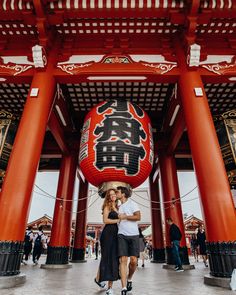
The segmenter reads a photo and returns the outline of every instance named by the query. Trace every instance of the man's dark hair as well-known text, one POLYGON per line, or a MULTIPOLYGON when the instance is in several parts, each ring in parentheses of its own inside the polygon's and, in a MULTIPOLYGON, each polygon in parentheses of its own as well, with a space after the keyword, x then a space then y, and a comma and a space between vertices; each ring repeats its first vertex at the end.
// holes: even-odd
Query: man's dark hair
POLYGON ((32 226, 28 226, 27 230, 28 228, 28 230, 32 230, 33 227, 32 226))
POLYGON ((120 190, 121 192, 121 193, 125 194, 126 198, 128 198, 132 195, 131 194, 127 187, 119 186, 118 185, 117 190, 120 190))
POLYGON ((170 217, 169 217, 165 220, 172 222, 173 222, 172 218, 170 217))
POLYGON ((39 226, 38 230, 41 231, 42 231, 43 227, 44 226, 39 226))

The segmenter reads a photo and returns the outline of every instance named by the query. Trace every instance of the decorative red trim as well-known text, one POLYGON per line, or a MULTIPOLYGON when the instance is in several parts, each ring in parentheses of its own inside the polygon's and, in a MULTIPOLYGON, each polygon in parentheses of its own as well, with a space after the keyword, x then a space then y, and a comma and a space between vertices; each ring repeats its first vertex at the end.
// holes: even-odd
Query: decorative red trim
POLYGON ((236 56, 232 59, 231 63, 224 62, 215 64, 205 64, 201 65, 201 66, 209 71, 213 72, 218 75, 226 75, 232 73, 236 74, 236 56))
POLYGON ((61 69, 63 71, 71 75, 73 75, 78 74, 81 68, 88 67, 95 63, 93 62, 89 63, 83 64, 58 64, 57 67, 61 69))
POLYGON ((177 67, 177 63, 173 62, 174 63, 153 63, 155 64, 151 63, 140 63, 143 65, 147 67, 149 67, 153 69, 157 74, 161 74, 162 75, 170 71, 174 68, 177 67))
POLYGON ((2 75, 13 76, 11 75, 15 76, 20 74, 28 70, 33 67, 30 65, 21 65, 15 64, 11 65, 7 64, 9 65, 0 65, 0 74, 2 75))

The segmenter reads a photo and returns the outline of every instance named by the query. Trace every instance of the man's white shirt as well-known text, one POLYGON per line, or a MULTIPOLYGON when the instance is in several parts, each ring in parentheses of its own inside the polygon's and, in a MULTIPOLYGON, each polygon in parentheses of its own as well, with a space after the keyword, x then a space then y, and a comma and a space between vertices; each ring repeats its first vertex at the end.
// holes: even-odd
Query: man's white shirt
MULTIPOLYGON (((139 235, 139 233, 137 221, 123 220, 121 220, 119 224, 118 233, 126 236, 132 236, 139 235)), ((138 206, 135 202, 130 199, 128 199, 125 203, 121 204, 119 208, 119 215, 120 213, 124 213, 128 216, 132 216, 134 213, 135 212, 140 211, 139 207, 138 206)))

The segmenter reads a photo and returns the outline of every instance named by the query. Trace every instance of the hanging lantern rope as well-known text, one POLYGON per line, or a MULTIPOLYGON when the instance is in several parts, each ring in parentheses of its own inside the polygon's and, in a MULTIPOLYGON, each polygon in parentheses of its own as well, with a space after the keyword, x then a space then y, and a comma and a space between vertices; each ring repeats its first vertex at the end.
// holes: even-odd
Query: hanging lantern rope
MULTIPOLYGON (((172 203, 177 201, 185 197, 194 191, 197 187, 196 185, 195 187, 185 194, 179 198, 169 201, 162 201, 164 202, 157 201, 153 201, 149 199, 147 199, 143 197, 134 191, 133 192, 135 195, 142 199, 146 201, 148 201, 152 203, 158 203, 156 204, 164 203, 162 204, 168 203, 172 203)), ((35 185, 38 189, 44 193, 45 194, 40 193, 36 191, 33 191, 36 193, 40 195, 48 197, 56 200, 67 201, 69 202, 79 200, 77 201, 81 201, 88 198, 88 196, 83 198, 79 199, 66 200, 62 198, 58 198, 48 193, 44 190, 40 188, 36 183, 35 185)), ((96 192, 95 192, 90 195, 90 198, 98 193, 96 192)), ((147 194, 149 197, 148 191, 147 194)))
MULTIPOLYGON (((164 210, 168 209, 172 207, 177 203, 187 202, 192 201, 199 199, 199 197, 195 197, 195 198, 179 202, 180 201, 172 201, 172 205, 163 208, 164 210)), ((139 205, 148 209, 150 209, 150 206, 145 205, 141 203, 136 200, 133 199, 133 201, 137 203, 139 205)), ((159 211, 163 209, 159 208, 151 208, 151 210, 154 210, 159 211)), ((148 200, 146 199, 146 201, 150 201, 148 200)))
POLYGON ((76 197, 74 200, 74 198, 70 200, 66 200, 63 198, 59 198, 52 195, 48 193, 42 189, 37 185, 35 183, 35 185, 39 190, 43 192, 44 193, 40 193, 34 190, 34 192, 40 195, 48 197, 55 200, 59 200, 67 202, 75 201, 79 200, 78 201, 86 200, 84 199, 90 198, 94 195, 98 193, 96 192, 95 192, 89 196, 82 198, 77 199, 76 197))
MULTIPOLYGON (((80 199, 65 200, 64 198, 58 198, 50 194, 44 190, 40 188, 36 183, 35 187, 41 191, 43 193, 38 192, 34 190, 34 194, 35 193, 42 196, 56 200, 60 200, 62 202, 81 201, 87 199, 91 200, 90 199, 95 195, 97 195, 96 199, 86 208, 82 210, 78 211, 76 211, 64 210, 69 213, 79 214, 89 209, 100 197, 97 192, 92 193, 88 196, 80 199)), ((196 197, 192 199, 186 200, 180 200, 185 197, 194 191, 197 187, 196 185, 194 188, 182 196, 180 198, 169 201, 162 202, 158 201, 151 201, 149 197, 149 193, 147 191, 148 199, 145 198, 140 195, 134 191, 133 193, 140 198, 146 201, 147 202, 155 204, 171 204, 170 206, 164 207, 164 211, 172 207, 177 203, 184 202, 188 202, 193 201, 200 198, 196 197)), ((145 208, 150 209, 150 205, 145 205, 133 199, 133 201, 137 203, 139 205, 145 208)), ((161 208, 151 208, 151 210, 161 211, 161 208)))
POLYGON ((88 210, 88 208, 89 208, 100 198, 99 194, 98 197, 86 208, 82 210, 78 211, 75 211, 71 210, 73 211, 68 210, 64 210, 69 213, 73 213, 78 214, 88 210))
MULTIPOLYGON (((179 196, 181 197, 170 201, 164 201, 162 202, 158 201, 154 201, 150 200, 151 203, 160 203, 158 204, 163 203, 163 204, 168 203, 172 203, 184 198, 185 197, 194 191, 197 187, 196 185, 194 188, 182 196, 179 196)), ((134 191, 132 192, 139 197, 144 200, 148 200, 147 199, 143 197, 134 191)), ((148 192, 147 193, 148 195, 148 192)))
MULTIPOLYGON (((44 192, 45 193, 41 193, 36 191, 33 192, 35 193, 42 196, 56 200, 65 201, 73 201, 78 199, 76 199, 69 200, 65 200, 62 198, 57 198, 51 195, 36 185, 35 185, 37 188, 44 192)), ((76 211, 64 210, 69 213, 74 213, 76 214, 81 213, 85 211, 93 205, 100 197, 99 194, 96 199, 85 209, 78 211, 76 211)), ((79 199, 78 200, 78 201, 86 199, 91 199, 91 197, 95 195, 96 193, 97 195, 97 192, 93 192, 95 193, 92 193, 88 196, 84 198, 79 199)), ((63 203, 62 206, 63 208, 63 203)))

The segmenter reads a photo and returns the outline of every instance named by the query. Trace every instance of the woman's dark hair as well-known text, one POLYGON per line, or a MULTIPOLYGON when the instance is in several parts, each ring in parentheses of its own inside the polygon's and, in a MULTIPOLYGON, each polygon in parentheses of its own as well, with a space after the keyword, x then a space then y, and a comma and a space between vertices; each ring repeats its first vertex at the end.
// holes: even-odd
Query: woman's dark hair
POLYGON ((120 190, 121 192, 121 193, 125 194, 126 198, 129 198, 131 196, 130 192, 127 187, 119 186, 118 185, 117 190, 120 190))

